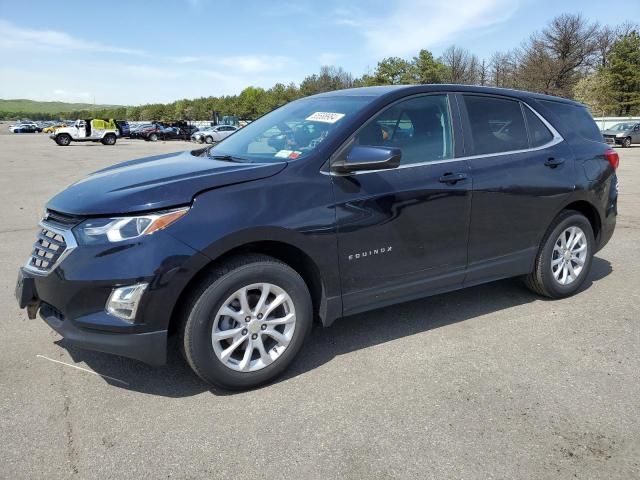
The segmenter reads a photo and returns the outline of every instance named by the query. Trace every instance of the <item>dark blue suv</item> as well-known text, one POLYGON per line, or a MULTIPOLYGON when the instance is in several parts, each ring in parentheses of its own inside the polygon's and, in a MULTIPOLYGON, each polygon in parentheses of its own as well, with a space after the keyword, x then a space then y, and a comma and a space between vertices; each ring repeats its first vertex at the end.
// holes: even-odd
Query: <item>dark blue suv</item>
POLYGON ((282 372, 299 352, 315 321, 327 327, 339 317, 507 277, 522 276, 530 289, 543 296, 559 298, 576 293, 588 275, 593 256, 612 237, 616 220, 618 156, 606 144, 585 106, 568 100, 518 91, 455 85, 427 85, 364 88, 331 92, 294 101, 262 117, 211 148, 130 161, 96 172, 50 199, 32 254, 20 272, 15 295, 33 319, 37 313, 57 332, 79 346, 134 358, 157 366, 165 362, 168 335, 176 334, 187 362, 205 381, 228 388, 247 388, 269 381, 282 372))

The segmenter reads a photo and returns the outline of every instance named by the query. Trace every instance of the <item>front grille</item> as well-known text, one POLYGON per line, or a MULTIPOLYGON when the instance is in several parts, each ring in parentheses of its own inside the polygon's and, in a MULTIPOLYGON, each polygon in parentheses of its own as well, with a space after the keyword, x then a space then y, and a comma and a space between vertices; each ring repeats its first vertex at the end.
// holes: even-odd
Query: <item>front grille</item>
POLYGON ((42 225, 37 237, 32 253, 26 267, 42 272, 47 272, 51 271, 68 247, 66 240, 62 233, 49 229, 46 225, 42 225))
POLYGON ((84 218, 73 215, 66 214, 51 210, 47 210, 45 215, 45 219, 47 223, 51 223, 55 226, 59 226, 63 228, 71 228, 82 222, 84 218))

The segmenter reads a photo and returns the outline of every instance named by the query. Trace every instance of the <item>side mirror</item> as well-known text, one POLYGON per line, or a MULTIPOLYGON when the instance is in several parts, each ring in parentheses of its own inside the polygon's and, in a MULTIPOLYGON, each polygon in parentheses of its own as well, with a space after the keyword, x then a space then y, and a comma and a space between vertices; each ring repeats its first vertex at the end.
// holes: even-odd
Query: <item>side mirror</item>
POLYGON ((354 145, 344 159, 333 163, 331 167, 332 171, 339 173, 350 173, 356 171, 378 170, 383 169, 390 169, 399 167, 402 153, 399 148, 389 148, 383 147, 354 145))

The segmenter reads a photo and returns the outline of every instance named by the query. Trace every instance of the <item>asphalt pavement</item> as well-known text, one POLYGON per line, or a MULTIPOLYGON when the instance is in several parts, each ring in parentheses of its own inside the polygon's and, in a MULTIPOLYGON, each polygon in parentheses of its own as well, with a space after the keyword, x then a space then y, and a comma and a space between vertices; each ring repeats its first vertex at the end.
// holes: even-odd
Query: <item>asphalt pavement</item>
POLYGON ((316 328, 297 362, 279 382, 253 391, 234 393, 211 390, 191 372, 172 344, 167 367, 155 368, 131 360, 71 347, 40 320, 29 321, 12 296, 17 272, 29 253, 45 201, 55 193, 90 172, 123 160, 194 147, 184 142, 119 141, 117 145, 78 144, 60 148, 44 135, 1 135, 0 140, 0 196, 2 208, 0 238, 0 478, 108 478, 260 478, 329 479, 333 478, 516 479, 576 478, 580 479, 640 479, 640 146, 618 150, 621 155, 619 217, 616 233, 607 247, 597 254, 586 288, 574 297, 552 302, 529 293, 516 278, 341 319, 328 329, 316 328))

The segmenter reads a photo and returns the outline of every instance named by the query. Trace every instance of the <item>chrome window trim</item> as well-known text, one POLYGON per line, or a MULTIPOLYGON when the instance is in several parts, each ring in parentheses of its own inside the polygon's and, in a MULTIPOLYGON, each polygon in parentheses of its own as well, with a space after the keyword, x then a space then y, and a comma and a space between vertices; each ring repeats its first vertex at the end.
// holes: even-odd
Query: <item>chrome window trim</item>
POLYGON ((450 163, 455 162, 507 155, 531 152, 542 150, 556 145, 565 140, 560 134, 544 117, 528 104, 521 100, 513 99, 531 110, 543 123, 549 130, 553 136, 552 140, 540 146, 523 149, 492 153, 466 156, 440 160, 428 161, 418 163, 402 165, 391 169, 381 169, 343 173, 321 171, 321 174, 335 176, 348 176, 399 170, 400 169, 410 168, 428 165, 450 163))
POLYGON ((46 229, 63 237, 67 246, 65 250, 51 267, 50 269, 42 270, 30 264, 33 257, 31 253, 29 258, 24 268, 31 273, 41 276, 46 276, 55 270, 66 257, 77 247, 77 243, 70 229, 62 229, 51 224, 45 221, 38 222, 40 227, 46 229))

